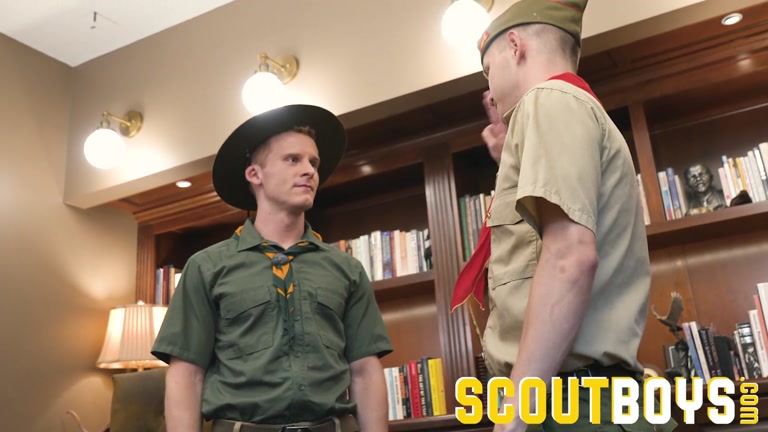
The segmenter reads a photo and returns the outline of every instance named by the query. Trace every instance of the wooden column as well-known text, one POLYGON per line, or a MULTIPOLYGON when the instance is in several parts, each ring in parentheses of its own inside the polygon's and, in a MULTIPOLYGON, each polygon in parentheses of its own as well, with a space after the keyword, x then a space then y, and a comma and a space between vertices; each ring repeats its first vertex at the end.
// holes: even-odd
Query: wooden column
POLYGON ((629 108, 632 129, 635 146, 648 208, 652 225, 666 220, 661 195, 660 186, 658 180, 656 167, 644 108, 642 104, 631 104, 629 108))
POLYGON ((452 157, 447 145, 437 145, 425 150, 430 157, 425 158, 425 183, 430 237, 435 273, 435 291, 443 359, 446 403, 448 413, 452 413, 456 405, 454 390, 456 380, 462 376, 475 375, 473 357, 471 346, 471 324, 466 308, 460 308, 450 314, 450 306, 454 284, 459 273, 458 239, 458 217, 455 186, 452 165, 452 157))
POLYGON ((152 225, 140 225, 138 229, 137 259, 136 276, 136 301, 143 301, 146 303, 154 303, 155 299, 155 237, 152 225))

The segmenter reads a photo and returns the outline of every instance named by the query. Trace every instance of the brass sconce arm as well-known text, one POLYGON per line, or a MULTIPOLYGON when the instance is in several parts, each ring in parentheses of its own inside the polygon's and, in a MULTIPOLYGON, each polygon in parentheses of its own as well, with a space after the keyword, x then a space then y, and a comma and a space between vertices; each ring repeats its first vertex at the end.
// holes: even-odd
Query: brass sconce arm
POLYGON ((113 119, 120 123, 119 129, 122 135, 130 138, 136 135, 140 131, 143 124, 143 116, 140 112, 131 110, 127 112, 123 118, 106 111, 102 113, 103 119, 101 123, 101 128, 109 128, 109 119, 113 119))
POLYGON ((296 57, 291 55, 286 55, 280 56, 275 59, 270 58, 266 53, 261 53, 259 56, 261 63, 259 67, 259 71, 269 71, 269 64, 274 69, 270 72, 274 73, 283 84, 287 84, 294 79, 298 72, 298 61, 296 57))

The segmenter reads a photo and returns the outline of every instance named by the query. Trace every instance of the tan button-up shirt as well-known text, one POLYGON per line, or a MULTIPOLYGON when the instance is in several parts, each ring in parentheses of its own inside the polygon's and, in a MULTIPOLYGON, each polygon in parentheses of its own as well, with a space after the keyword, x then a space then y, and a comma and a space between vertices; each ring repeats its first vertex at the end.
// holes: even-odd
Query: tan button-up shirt
MULTIPOLYGON (((488 280, 490 314, 483 340, 488 367, 494 374, 508 376, 517 357, 531 284, 541 251, 541 230, 533 199, 542 198, 558 206, 574 221, 595 233, 599 262, 588 310, 572 350, 560 371, 568 371, 596 361, 605 364, 619 363, 642 372, 636 355, 647 318, 647 305, 650 286, 650 270, 646 235, 635 171, 627 143, 598 101, 584 90, 561 80, 550 80, 530 90, 504 118, 509 124, 495 187, 495 195, 488 224, 491 229, 491 254, 488 280)), ((550 317, 532 317, 546 321, 550 317)))

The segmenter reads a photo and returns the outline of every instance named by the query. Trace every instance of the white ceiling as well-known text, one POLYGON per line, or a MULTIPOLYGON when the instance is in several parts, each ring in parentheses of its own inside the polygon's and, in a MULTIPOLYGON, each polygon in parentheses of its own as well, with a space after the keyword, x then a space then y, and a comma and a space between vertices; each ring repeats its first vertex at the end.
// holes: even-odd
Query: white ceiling
POLYGON ((210 11, 228 3, 233 0, 0 0, 0 32, 47 55, 71 66, 75 66, 210 11))

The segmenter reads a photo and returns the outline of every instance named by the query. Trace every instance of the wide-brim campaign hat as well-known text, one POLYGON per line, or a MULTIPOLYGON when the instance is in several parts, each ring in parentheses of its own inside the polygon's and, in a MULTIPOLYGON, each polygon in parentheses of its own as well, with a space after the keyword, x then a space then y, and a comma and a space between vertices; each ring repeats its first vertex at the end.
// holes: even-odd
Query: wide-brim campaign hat
POLYGON ((279 107, 254 116, 244 122, 234 130, 224 142, 218 151, 213 164, 212 173, 213 186, 216 192, 223 201, 232 206, 244 210, 255 210, 258 205, 245 177, 245 169, 251 162, 250 157, 258 147, 265 144, 271 137, 291 130, 296 127, 308 127, 314 130, 320 161, 318 169, 319 184, 323 184, 334 171, 340 162, 346 149, 346 133, 343 125, 336 115, 325 109, 317 106, 300 104, 279 107))

